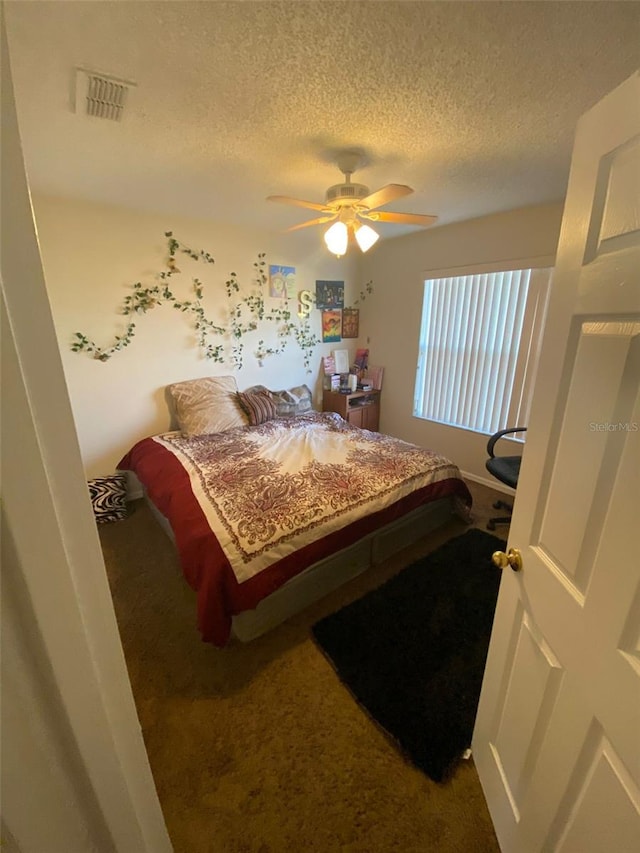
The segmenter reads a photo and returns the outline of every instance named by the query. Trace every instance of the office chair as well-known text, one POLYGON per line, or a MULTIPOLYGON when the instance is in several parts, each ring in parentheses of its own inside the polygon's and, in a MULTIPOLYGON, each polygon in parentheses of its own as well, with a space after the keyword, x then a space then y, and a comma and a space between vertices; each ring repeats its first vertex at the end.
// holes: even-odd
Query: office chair
MULTIPOLYGON (((527 427, 505 429, 497 432, 490 437, 487 446, 487 452, 489 457, 486 461, 486 469, 498 480, 515 489, 518 482, 521 460, 521 456, 495 456, 494 448, 499 439, 508 434, 526 431, 527 427)), ((510 515, 488 519, 487 529, 495 531, 496 524, 510 523, 513 506, 503 501, 499 500, 493 504, 493 508, 508 510, 510 515)))

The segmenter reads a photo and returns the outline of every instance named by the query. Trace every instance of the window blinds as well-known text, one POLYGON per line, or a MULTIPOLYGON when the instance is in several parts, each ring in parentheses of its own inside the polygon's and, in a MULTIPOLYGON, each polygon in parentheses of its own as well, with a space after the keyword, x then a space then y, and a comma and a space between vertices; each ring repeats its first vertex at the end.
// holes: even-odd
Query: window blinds
POLYGON ((530 269, 426 280, 425 285, 414 411, 416 416, 489 434, 506 427, 508 419, 531 275, 530 269))

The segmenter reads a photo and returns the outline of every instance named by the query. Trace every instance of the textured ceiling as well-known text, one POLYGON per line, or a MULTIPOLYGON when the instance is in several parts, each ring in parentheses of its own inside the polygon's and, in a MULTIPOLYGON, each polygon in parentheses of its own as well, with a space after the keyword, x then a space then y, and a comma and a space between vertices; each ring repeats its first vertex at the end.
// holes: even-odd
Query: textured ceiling
MULTIPOLYGON (((633 2, 390 2, 384 0, 221 2, 214 0, 170 2, 71 2, 5 2, 7 29, 25 157, 33 189, 170 213, 186 214, 281 229, 315 215, 310 211, 266 203, 267 194, 283 194, 321 202, 327 187, 342 180, 331 153, 344 146, 364 149, 367 165, 353 178, 374 190, 389 182, 409 184, 416 192, 386 209, 437 214, 441 224, 520 206, 560 199, 564 196, 576 121, 583 112, 640 66, 640 4, 633 2), (122 123, 78 116, 71 110, 75 67, 80 66, 137 82, 122 123)), ((396 226, 383 227, 386 237, 404 232, 396 226)))

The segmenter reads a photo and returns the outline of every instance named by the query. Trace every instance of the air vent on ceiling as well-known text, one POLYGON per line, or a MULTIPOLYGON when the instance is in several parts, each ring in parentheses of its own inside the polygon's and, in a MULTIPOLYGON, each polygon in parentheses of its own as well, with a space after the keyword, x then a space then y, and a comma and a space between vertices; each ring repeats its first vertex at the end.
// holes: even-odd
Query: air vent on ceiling
POLYGON ((127 100, 129 89, 135 86, 135 83, 100 73, 78 68, 76 72, 76 85, 75 112, 115 121, 121 121, 127 100))

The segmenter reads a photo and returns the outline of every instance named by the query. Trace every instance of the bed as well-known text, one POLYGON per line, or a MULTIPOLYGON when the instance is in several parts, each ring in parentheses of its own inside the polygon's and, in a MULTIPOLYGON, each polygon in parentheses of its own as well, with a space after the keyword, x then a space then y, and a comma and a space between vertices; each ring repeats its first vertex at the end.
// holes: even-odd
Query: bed
MULTIPOLYGON (((346 581, 436 528, 455 513, 468 520, 471 497, 457 467, 442 455, 392 437, 351 426, 337 414, 308 411, 279 417, 276 406, 267 406, 268 393, 250 403, 268 410, 252 414, 243 406, 222 419, 219 399, 215 407, 215 424, 190 423, 179 415, 180 428, 142 439, 123 458, 117 468, 134 472, 157 519, 175 543, 184 577, 197 594, 198 627, 203 640, 224 647, 232 636, 249 642, 346 581)), ((225 400, 235 406, 240 397, 230 384, 225 400)), ((199 397, 200 413, 211 404, 199 397)))

